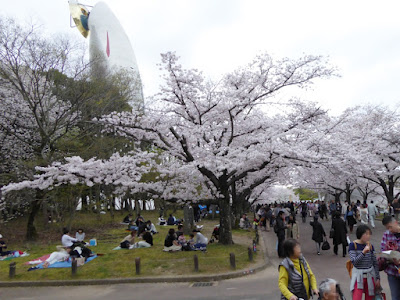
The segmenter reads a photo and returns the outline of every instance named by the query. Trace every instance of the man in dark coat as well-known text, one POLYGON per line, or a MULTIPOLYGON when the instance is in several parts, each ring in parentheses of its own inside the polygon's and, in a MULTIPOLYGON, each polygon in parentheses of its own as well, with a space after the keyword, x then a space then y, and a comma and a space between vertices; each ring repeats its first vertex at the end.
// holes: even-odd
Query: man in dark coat
POLYGON ((343 257, 347 256, 346 255, 346 247, 348 246, 347 239, 347 231, 346 224, 342 218, 341 217, 341 213, 337 211, 334 213, 334 217, 332 221, 332 227, 331 227, 334 231, 333 241, 334 247, 334 252, 337 256, 338 254, 338 245, 342 244, 343 250, 343 257))
POLYGON ((279 211, 279 212, 276 219, 276 223, 274 226, 274 230, 277 235, 278 239, 278 255, 280 258, 284 258, 285 257, 283 247, 283 243, 285 240, 285 231, 287 228, 284 221, 285 217, 284 215, 284 211, 279 211))
POLYGON ((318 221, 318 216, 314 216, 314 221, 311 221, 310 224, 313 228, 312 240, 314 240, 316 244, 317 252, 318 255, 320 255, 321 244, 326 236, 324 229, 321 223, 319 222, 318 221))

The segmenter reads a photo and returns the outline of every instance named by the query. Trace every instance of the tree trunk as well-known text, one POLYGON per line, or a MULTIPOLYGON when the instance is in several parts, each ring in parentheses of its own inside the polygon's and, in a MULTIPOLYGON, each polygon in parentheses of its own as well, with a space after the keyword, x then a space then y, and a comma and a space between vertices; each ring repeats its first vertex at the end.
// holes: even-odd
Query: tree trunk
POLYGON ((26 236, 26 240, 29 241, 36 241, 37 237, 37 233, 36 228, 34 224, 35 218, 40 209, 40 205, 42 200, 43 200, 45 194, 44 191, 37 189, 36 192, 35 198, 31 204, 31 210, 28 219, 26 236))
POLYGON ((389 176, 388 178, 388 182, 387 183, 382 179, 380 177, 379 181, 381 186, 384 191, 386 197, 389 204, 390 204, 390 206, 394 199, 394 178, 393 176, 389 176))
POLYGON ((194 218, 193 209, 191 206, 187 205, 185 205, 184 208, 184 220, 183 225, 184 233, 185 235, 189 235, 191 232, 194 226, 194 218))
POLYGON ((351 195, 353 191, 353 189, 352 191, 348 185, 346 185, 346 201, 349 205, 351 202, 351 195))
POLYGON ((141 212, 139 200, 135 199, 134 201, 135 205, 136 217, 137 217, 139 216, 141 212))
POLYGON ((219 200, 220 214, 220 218, 219 239, 219 243, 223 244, 224 245, 229 245, 233 244, 232 236, 231 219, 231 211, 230 206, 229 195, 227 192, 227 197, 223 198, 219 200))
POLYGON ((88 190, 86 189, 82 192, 81 197, 81 202, 82 206, 81 210, 85 212, 87 212, 89 208, 89 203, 87 202, 89 202, 88 198, 90 198, 90 195, 88 190))
POLYGON ((334 194, 335 198, 335 202, 340 202, 340 197, 342 193, 340 192, 335 192, 335 196, 334 194))

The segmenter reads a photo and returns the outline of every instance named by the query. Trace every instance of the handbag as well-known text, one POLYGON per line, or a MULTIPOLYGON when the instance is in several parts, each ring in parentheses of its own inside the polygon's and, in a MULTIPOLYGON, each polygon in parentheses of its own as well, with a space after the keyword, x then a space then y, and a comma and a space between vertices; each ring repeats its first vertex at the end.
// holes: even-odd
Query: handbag
POLYGON ((376 293, 374 299, 375 300, 386 300, 386 294, 382 292, 378 292, 380 293, 376 293))
POLYGON ((385 258, 381 257, 380 256, 377 260, 378 264, 378 267, 379 271, 383 271, 387 268, 388 264, 388 262, 385 258))
POLYGON ((335 231, 332 227, 330 230, 329 237, 330 238, 334 238, 335 231))
POLYGON ((325 239, 324 239, 321 249, 324 250, 329 250, 331 248, 329 242, 325 239))

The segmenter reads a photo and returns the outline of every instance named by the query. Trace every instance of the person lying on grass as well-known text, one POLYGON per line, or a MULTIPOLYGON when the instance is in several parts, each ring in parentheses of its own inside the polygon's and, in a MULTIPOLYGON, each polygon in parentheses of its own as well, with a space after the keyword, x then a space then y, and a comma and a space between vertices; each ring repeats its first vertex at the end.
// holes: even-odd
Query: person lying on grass
POLYGON ((45 260, 45 261, 43 264, 43 268, 47 268, 52 264, 59 262, 67 261, 70 257, 71 254, 75 255, 76 257, 80 257, 79 253, 76 251, 72 250, 72 248, 71 247, 67 247, 65 250, 61 250, 61 251, 51 253, 49 258, 45 260))
POLYGON ((148 232, 145 232, 139 237, 143 239, 142 240, 130 246, 129 249, 140 248, 151 248, 149 247, 153 246, 153 238, 151 233, 147 231, 148 232))
POLYGON ((170 252, 176 251, 180 251, 182 249, 178 242, 176 234, 174 229, 173 228, 169 229, 169 230, 164 242, 164 247, 163 251, 170 252))

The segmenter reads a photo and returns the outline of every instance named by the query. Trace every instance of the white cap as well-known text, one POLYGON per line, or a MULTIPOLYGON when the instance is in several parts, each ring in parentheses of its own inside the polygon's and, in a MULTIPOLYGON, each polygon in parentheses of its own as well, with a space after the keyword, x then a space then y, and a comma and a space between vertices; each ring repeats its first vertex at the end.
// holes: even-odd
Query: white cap
POLYGON ((4 238, 3 237, 0 233, 0 238, 4 238))

